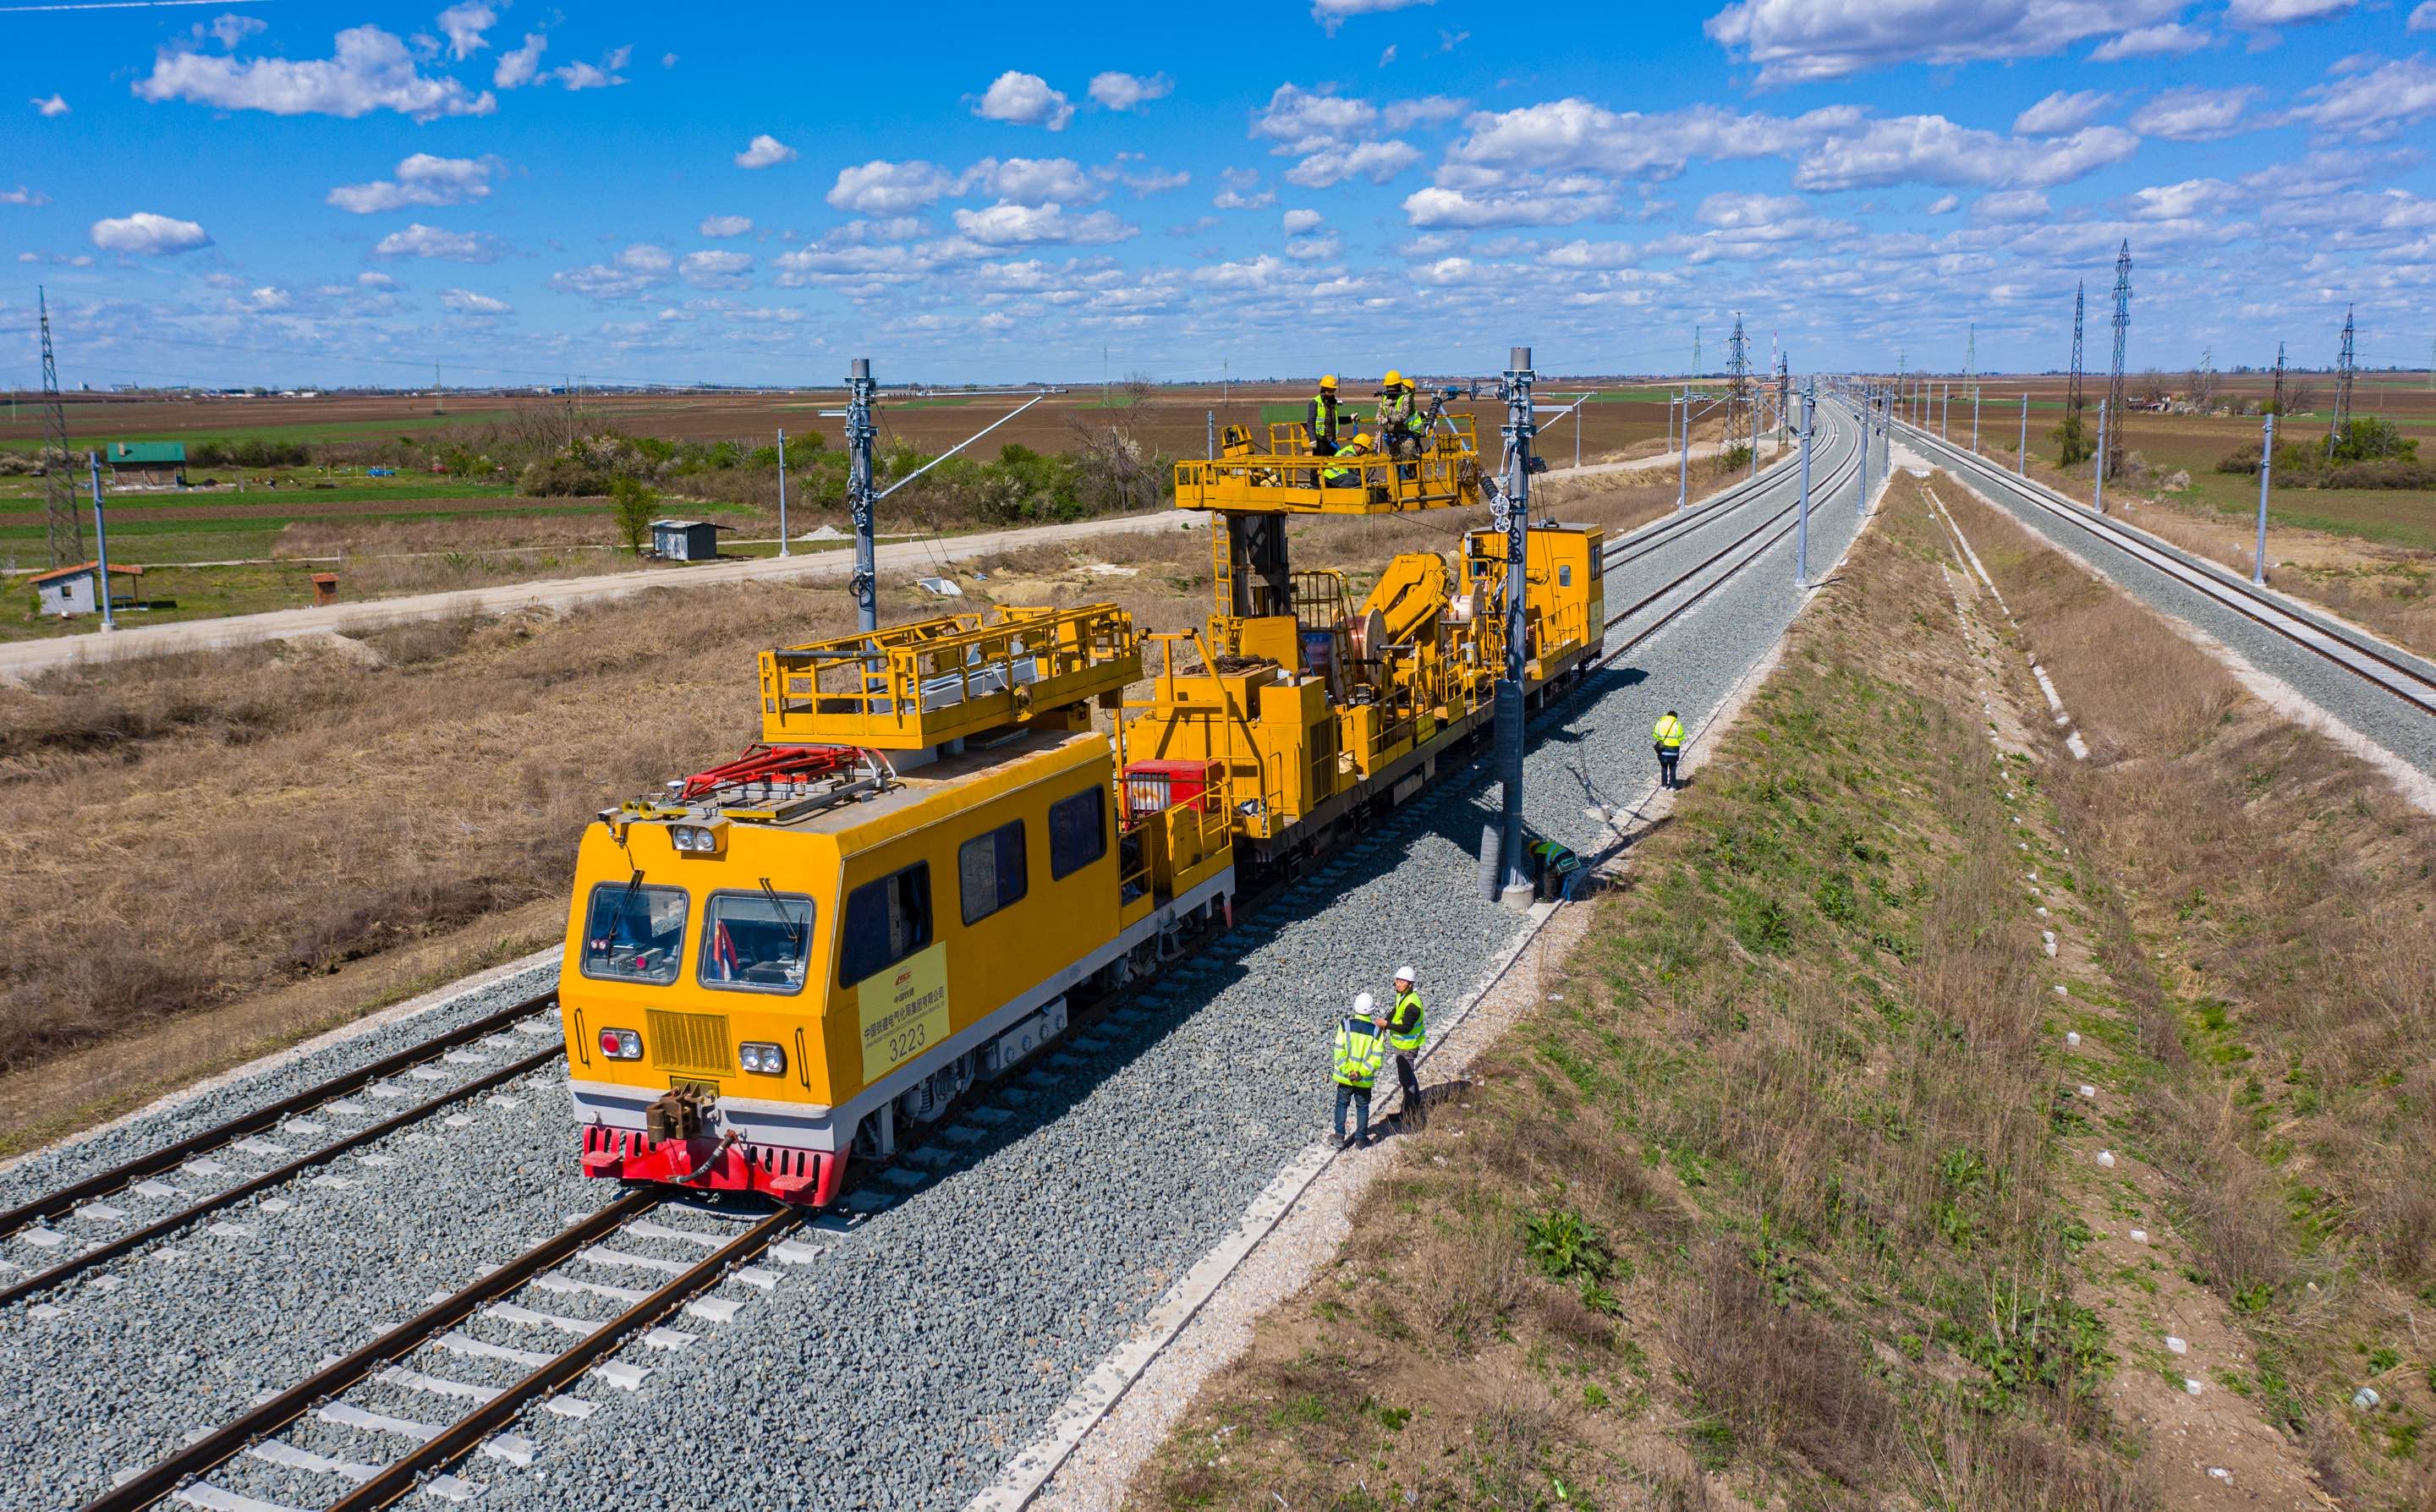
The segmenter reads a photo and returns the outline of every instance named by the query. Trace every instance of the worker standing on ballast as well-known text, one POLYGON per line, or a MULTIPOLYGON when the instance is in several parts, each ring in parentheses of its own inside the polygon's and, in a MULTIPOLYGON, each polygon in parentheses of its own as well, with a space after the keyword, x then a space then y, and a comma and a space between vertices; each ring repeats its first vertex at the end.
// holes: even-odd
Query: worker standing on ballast
POLYGON ((1323 457, 1333 455, 1339 446, 1338 377, 1331 374, 1321 377, 1318 391, 1309 403, 1307 421, 1313 454, 1323 457))
POLYGON ((1669 709, 1653 728, 1653 738, 1662 773, 1662 787, 1669 789, 1679 788, 1678 765, 1685 735, 1684 727, 1677 712, 1669 709))
POLYGON ((1334 1036, 1332 1066, 1335 1093, 1333 1127, 1340 1146, 1369 1143, 1370 1091, 1386 1054, 1385 1022, 1377 1015, 1371 994, 1362 993, 1355 997, 1350 1015, 1340 1022, 1334 1036), (1346 1117, 1348 1105, 1357 1110, 1358 1118, 1354 1135, 1348 1139, 1346 1131, 1346 1117))
POLYGON ((1403 1097, 1403 1109, 1399 1121, 1399 1127, 1416 1129, 1426 1126, 1426 1108, 1416 1069, 1416 1059, 1425 1045, 1426 1035, 1423 1003, 1415 987, 1416 978, 1412 967, 1401 967, 1393 980, 1394 1004, 1387 1024, 1389 1048, 1394 1053, 1396 1070, 1403 1097))

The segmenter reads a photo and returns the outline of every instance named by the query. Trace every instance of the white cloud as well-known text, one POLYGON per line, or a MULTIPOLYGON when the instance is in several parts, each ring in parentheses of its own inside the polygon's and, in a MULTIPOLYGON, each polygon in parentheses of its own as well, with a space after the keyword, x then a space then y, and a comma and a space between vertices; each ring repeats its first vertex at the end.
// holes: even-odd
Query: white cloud
POLYGON ((1326 217, 1321 212, 1310 209, 1293 209, 1285 212, 1282 217, 1282 229, 1289 236, 1304 235, 1323 225, 1326 217))
POLYGON ((1129 239, 1140 230, 1107 210, 1074 217, 1055 202, 1032 207, 1002 201, 982 210, 956 210, 953 217, 958 231, 972 241, 987 246, 1058 244, 1104 245, 1129 239))
POLYGON ((618 71, 627 65, 633 50, 630 44, 615 49, 607 55, 600 65, 579 62, 571 63, 550 71, 545 77, 558 80, 570 92, 586 89, 613 87, 628 81, 618 71))
POLYGON ((1793 183, 1799 188, 1818 191, 1881 186, 1908 182, 1958 185, 2049 187, 2067 182, 2132 155, 2139 138, 2117 127, 2088 127, 2062 138, 2025 139, 1962 127, 1938 114, 1871 121, 1856 132, 1834 132, 1799 159, 1793 183))
POLYGON ((1754 193, 1724 192, 1708 195, 1695 212, 1695 217, 1700 224, 1726 229, 1749 229, 1804 217, 1807 209, 1801 200, 1793 196, 1771 196, 1754 193))
POLYGON ((32 207, 50 203, 48 197, 32 191, 21 183, 14 191, 0 191, 0 204, 18 205, 32 207))
POLYGON ((1331 37, 1351 16, 1395 11, 1419 5, 1435 4, 1435 0, 1314 0, 1311 14, 1331 37))
POLYGON ((2293 109, 2291 115, 2317 125, 2322 130, 2354 136, 2368 141, 2382 141, 2436 112, 2436 70, 2422 57, 2387 61, 2375 69, 2306 91, 2306 103, 2293 109))
POLYGON ((1972 218, 1982 222, 2004 223, 2041 219, 2050 216, 2051 208, 2047 196, 2037 189, 2018 189, 1994 192, 1982 196, 1972 207, 1972 218))
POLYGON ((56 93, 47 97, 31 97, 29 101, 44 117, 52 118, 69 113, 70 108, 60 94, 56 93))
POLYGON ((436 24, 448 40, 452 56, 461 61, 489 45, 483 33, 497 21, 497 13, 492 7, 478 0, 469 0, 465 3, 452 5, 438 15, 436 24))
POLYGON ((2264 27, 2322 19, 2351 9, 2358 0, 2231 0, 2225 17, 2231 25, 2247 27, 2264 27))
POLYGON ((294 302, 289 290, 276 286, 263 286, 252 289, 246 301, 247 307, 256 311, 269 312, 288 309, 294 302))
POLYGON ((1429 96, 1415 98, 1389 102, 1382 111, 1382 120, 1385 130, 1391 132, 1402 131, 1418 127, 1434 127, 1442 125, 1461 115, 1469 106, 1463 99, 1441 96, 1429 96))
POLYGON ((2113 102, 2113 95, 2097 91, 2083 91, 2069 93, 2059 91, 2049 95, 2020 113, 2012 124, 2013 133, 2025 135, 2052 135, 2070 131, 2082 126, 2113 102))
POLYGON ((1013 158, 1003 161, 985 157, 966 171, 957 182, 957 193, 977 193, 1024 205, 1041 205, 1052 201, 1068 202, 1097 198, 1097 191, 1091 180, 1073 160, 1062 158, 1042 160, 1013 158))
POLYGON ((1303 187, 1322 190, 1357 176, 1379 185, 1420 162, 1423 154, 1402 140, 1363 142, 1347 148, 1330 148, 1308 156, 1282 175, 1288 182, 1303 187))
POLYGON ((1307 154, 1368 134, 1379 123, 1379 111, 1365 100, 1336 96, 1331 84, 1311 92, 1290 82, 1278 87, 1267 105, 1254 114, 1250 134, 1280 144, 1272 149, 1279 155, 1307 154))
POLYGON ((982 117, 1014 124, 1041 126, 1052 131, 1062 131, 1075 112, 1066 94, 1051 88, 1043 78, 1011 69, 1001 74, 983 95, 973 113, 982 117))
POLYGON ((375 270, 369 270, 357 273, 356 283, 364 287, 381 290, 394 289, 398 283, 392 275, 375 270))
MULTIPOLYGON (((1392 64, 1396 59, 1399 49, 1397 43, 1390 43, 1383 51, 1375 66, 1384 68, 1392 64)), ((2430 0, 2430 4, 2436 4, 2436 0, 2430 0)))
POLYGON ((2409 14, 2407 29, 2412 32, 2436 31, 2436 0, 2425 0, 2409 14))
POLYGON ((91 225, 89 235, 94 246, 105 252, 148 255, 168 255, 181 253, 212 245, 212 238, 200 224, 148 212, 138 212, 126 217, 97 220, 91 225))
POLYGON ((1278 198, 1273 190, 1263 190, 1255 195, 1247 195, 1232 187, 1224 190, 1212 199, 1212 206, 1224 210, 1264 210, 1274 206, 1278 198))
POLYGON ((1704 23, 1708 37, 1760 68, 1758 82, 1765 87, 1834 78, 1905 62, 1946 63, 2047 56, 2088 37, 2176 18, 2186 0, 1918 0, 1895 6, 1855 0, 1736 0, 1704 23))
POLYGON ((268 29, 268 23, 257 18, 231 13, 218 16, 205 28, 198 28, 202 32, 206 32, 225 48, 233 49, 247 37, 268 29))
POLYGON ((1088 93, 1091 98, 1110 110, 1123 112, 1169 96, 1174 90, 1174 81, 1164 73, 1142 77, 1115 71, 1097 74, 1089 82, 1088 93))
POLYGON ((1135 169, 1126 165, 1140 160, 1140 154, 1119 153, 1116 164, 1092 170, 1094 177, 1122 183, 1134 192, 1138 199, 1183 187, 1191 183, 1192 174, 1186 170, 1135 169))
POLYGON ((2258 91, 2247 86, 2218 91, 2190 86, 2161 95, 2135 113, 2130 121, 2133 129, 2143 134, 2182 142, 2201 142, 2217 140, 2253 128, 2242 123, 2242 113, 2258 91))
POLYGON ((1401 202, 1410 225, 1424 228, 1457 229, 1569 224, 1611 213, 1615 204, 1611 197, 1592 196, 1561 198, 1532 191, 1483 194, 1432 186, 1414 192, 1401 202))
POLYGON ((648 273, 666 273, 675 266, 673 257, 666 249, 651 243, 634 243, 621 251, 617 260, 619 267, 630 271, 648 273))
POLYGON ((746 253, 722 251, 699 251, 686 254, 680 266, 681 275, 688 285, 701 288, 739 289, 750 287, 749 273, 755 259, 746 253))
POLYGON ((326 202, 352 213, 364 214, 394 210, 407 206, 448 206, 487 197, 492 190, 488 181, 494 165, 489 160, 445 158, 416 152, 398 163, 394 180, 337 187, 329 192, 326 202))
POLYGON ((455 78, 423 76, 413 54, 400 38, 374 26, 362 26, 337 33, 333 58, 299 61, 277 58, 240 59, 168 49, 158 52, 151 75, 135 82, 132 93, 150 101, 177 99, 226 109, 251 109, 281 115, 315 113, 355 118, 382 109, 424 121, 448 115, 485 115, 496 109, 490 92, 473 95, 455 78))
POLYGON ((513 307, 502 300, 461 287, 453 287, 444 291, 441 297, 442 306, 454 313, 474 317, 495 317, 512 313, 513 307))
POLYGON ((2128 198, 2125 208, 2132 218, 2145 220, 2184 219, 2208 214, 2237 197, 2234 186, 2215 178, 2186 180, 2174 184, 2143 188, 2128 198))
POLYGON ((1940 197, 1927 207, 1925 213, 1931 216, 1942 216, 1954 212, 1960 204, 1959 197, 1952 192, 1940 197))
POLYGON ((502 54, 494 71, 494 86, 503 89, 513 89, 531 83, 537 75, 539 60, 548 43, 547 34, 539 32, 528 32, 517 48, 502 54))
POLYGON ((1740 114, 1705 105, 1656 115, 1611 111, 1575 96, 1503 112, 1475 113, 1467 122, 1468 134, 1448 148, 1449 163, 1490 169, 1590 170, 1620 176, 1660 179, 1680 175, 1693 159, 1733 160, 1789 154, 1831 124, 1856 125, 1863 118, 1856 108, 1839 107, 1795 118, 1740 114))
POLYGON ((897 163, 878 159, 858 166, 841 169, 826 201, 833 207, 865 214, 895 215, 920 209, 956 191, 957 180, 934 164, 918 160, 897 163))
POLYGON ((698 226, 698 234, 707 238, 728 238, 748 234, 754 228, 750 217, 736 215, 705 217, 698 226))
POLYGON ((1324 260, 1337 256, 1342 251, 1341 239, 1332 232, 1321 235, 1289 239, 1284 248, 1284 254, 1290 259, 1308 262, 1324 260))
POLYGON ((797 150, 771 135, 765 133, 755 136, 744 150, 736 154, 734 160, 737 166, 748 169, 759 169, 796 160, 799 155, 797 150))
POLYGON ((2089 56, 2092 61, 2114 61, 2139 58, 2184 55, 2209 47, 2215 40, 2207 31, 2174 21, 2133 28, 2099 44, 2089 56))
POLYGON ((490 238, 477 234, 457 233, 414 222, 400 232, 392 233, 374 245, 372 254, 385 257, 401 256, 480 263, 495 261, 500 253, 490 238))

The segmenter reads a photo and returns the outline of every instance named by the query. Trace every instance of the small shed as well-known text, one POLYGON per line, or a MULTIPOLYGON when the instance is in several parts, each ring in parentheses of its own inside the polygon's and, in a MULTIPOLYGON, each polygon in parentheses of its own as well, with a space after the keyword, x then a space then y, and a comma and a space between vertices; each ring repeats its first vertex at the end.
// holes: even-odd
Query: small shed
POLYGON ((319 607, 334 605, 339 601, 339 578, 337 573, 325 573, 312 574, 310 579, 314 606, 319 607))
POLYGON ((108 443, 100 459, 111 470, 114 487, 167 487, 183 485, 186 461, 185 448, 182 443, 166 442, 108 443))
POLYGON ((652 522, 653 552, 663 559, 676 561, 709 561, 719 558, 717 532, 735 529, 729 526, 693 520, 659 519, 652 522))
MULTIPOLYGON (((97 612, 96 582, 100 575, 98 562, 91 562, 53 570, 29 579, 37 593, 38 613, 46 616, 72 616, 97 612)), ((109 569, 112 582, 111 604, 113 609, 136 607, 143 566, 113 565, 109 569)))

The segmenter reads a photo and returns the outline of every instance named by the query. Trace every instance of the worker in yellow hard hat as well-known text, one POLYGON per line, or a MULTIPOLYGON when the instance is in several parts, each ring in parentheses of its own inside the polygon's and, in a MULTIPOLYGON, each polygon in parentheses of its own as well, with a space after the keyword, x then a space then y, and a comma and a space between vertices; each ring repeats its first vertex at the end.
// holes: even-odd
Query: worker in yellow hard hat
POLYGON ((1413 387, 1398 370, 1388 370, 1383 381, 1377 419, 1387 451, 1401 458, 1418 452, 1419 440, 1417 409, 1413 387))
POLYGON ((1346 459, 1375 454, 1374 439, 1368 431, 1359 433, 1334 449, 1331 455, 1338 464, 1321 469, 1320 478, 1322 487, 1347 486, 1361 481, 1360 469, 1342 465, 1346 459))
POLYGON ((1338 401, 1339 379, 1331 373, 1320 379, 1318 391, 1309 403, 1307 423, 1313 453, 1319 456, 1331 456, 1338 448, 1339 423, 1338 401))

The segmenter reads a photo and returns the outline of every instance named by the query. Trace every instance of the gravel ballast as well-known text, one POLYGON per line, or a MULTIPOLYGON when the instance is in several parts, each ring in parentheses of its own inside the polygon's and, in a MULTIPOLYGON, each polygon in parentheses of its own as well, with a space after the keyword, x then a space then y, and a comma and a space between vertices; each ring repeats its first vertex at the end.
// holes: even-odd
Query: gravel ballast
MULTIPOLYGON (((712 1295, 740 1302, 732 1321, 682 1320, 687 1348, 620 1353, 655 1373, 632 1393, 587 1377, 588 1419, 529 1410, 513 1430, 536 1445, 530 1468, 481 1455, 459 1467, 487 1507, 620 1507, 658 1487, 698 1508, 953 1506, 985 1484, 1279 1170, 1327 1132, 1329 1034, 1353 990, 1383 992, 1395 966, 1414 965, 1433 1003, 1459 999, 1516 934, 1521 918, 1479 897, 1475 849, 1497 788, 1474 766, 1355 841, 1112 1017, 1020 1074, 868 1190, 870 1216, 816 1224, 768 1288, 730 1278, 712 1295)), ((252 1234, 193 1234, 61 1289, 64 1316, 0 1315, 0 1370, 54 1383, 37 1426, 0 1430, 0 1508, 71 1504, 406 1316, 612 1195, 577 1176, 560 1069, 512 1083, 513 1109, 478 1100, 466 1127, 426 1126, 370 1150, 393 1165, 335 1168, 354 1188, 295 1185, 286 1212, 228 1214, 252 1234)), ((1598 807, 1644 789, 1655 770, 1647 726, 1668 706, 1694 723, 1745 676, 1798 610, 1790 535, 1689 614, 1592 679, 1570 705, 1540 721, 1525 811, 1541 830, 1578 848, 1596 849, 1610 831, 1598 807)), ((1607 578, 1610 603, 1627 603, 1773 511, 1758 509, 1680 537, 1607 578)), ((336 1479, 249 1458, 213 1473, 214 1484, 286 1504, 317 1505, 345 1489, 336 1479)), ((403 1447, 394 1437, 308 1417, 283 1438, 314 1453, 377 1463, 403 1447)), ((1836 560, 1857 528, 1850 477, 1810 521, 1813 573, 1836 560)), ((376 1412, 438 1423, 461 1408, 404 1384, 367 1383, 345 1399, 376 1412)), ((332 1073, 303 1062, 229 1092, 226 1107, 167 1114, 207 1122, 332 1073)), ((471 1384, 505 1385, 514 1365, 424 1352, 414 1368, 471 1384)), ((343 1048, 357 1065, 434 1030, 427 1015, 343 1048)), ((524 1326, 486 1317, 466 1332, 514 1348, 556 1348, 524 1326)), ((1852 423, 1833 418, 1813 466, 1821 482, 1851 444, 1852 423)), ((658 1284, 652 1274, 585 1261, 566 1274, 633 1288, 658 1284)), ((670 1259, 700 1258, 689 1244, 620 1237, 615 1248, 670 1259)), ((582 1292, 549 1298, 551 1312, 606 1316, 608 1299, 582 1292)), ((548 985, 544 978, 447 1011, 467 1017, 548 985)), ((1609 633, 1611 647, 1665 609, 1664 601, 1609 633)), ((671 1226, 715 1227, 730 1219, 681 1213, 671 1226)), ((1686 597, 1732 564, 1730 557, 1678 592, 1686 597)))

